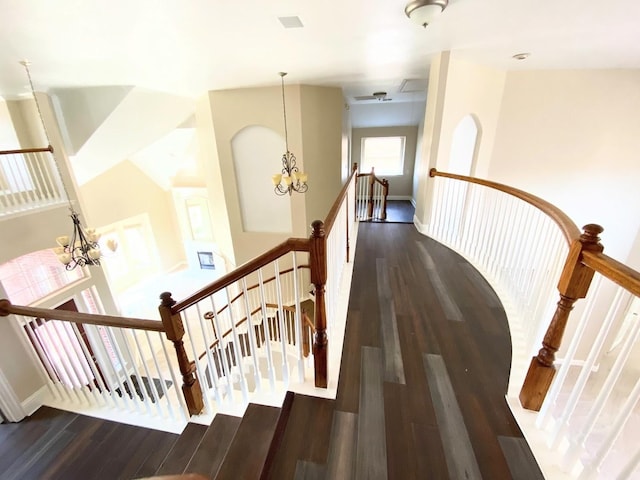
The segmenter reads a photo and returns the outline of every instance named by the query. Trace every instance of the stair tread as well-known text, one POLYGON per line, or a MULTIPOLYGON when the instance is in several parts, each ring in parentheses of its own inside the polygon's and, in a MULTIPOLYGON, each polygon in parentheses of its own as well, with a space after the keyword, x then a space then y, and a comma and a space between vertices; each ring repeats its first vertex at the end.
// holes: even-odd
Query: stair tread
POLYGON ((236 433, 241 422, 242 418, 223 414, 217 414, 203 437, 201 442, 186 468, 184 472, 193 473, 200 473, 210 478, 214 478, 222 463, 236 433))
POLYGON ((207 430, 207 426, 191 423, 189 423, 172 448, 156 473, 156 475, 182 474, 185 470, 207 430))
POLYGON ((247 409, 224 459, 216 477, 217 480, 230 480, 241 479, 246 480, 259 479, 268 453, 280 413, 280 408, 266 406, 254 404, 250 404, 247 409))

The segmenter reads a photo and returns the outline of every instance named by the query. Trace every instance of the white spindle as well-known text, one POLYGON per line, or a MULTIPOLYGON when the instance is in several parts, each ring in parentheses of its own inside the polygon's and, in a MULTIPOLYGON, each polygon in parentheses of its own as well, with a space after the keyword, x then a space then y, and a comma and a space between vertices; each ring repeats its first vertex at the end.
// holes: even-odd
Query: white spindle
POLYGON ((304 368, 304 359, 302 343, 302 319, 301 306, 300 304, 301 300, 299 292, 298 277, 298 268, 296 254, 294 251, 292 257, 294 277, 293 277, 295 305, 296 310, 295 315, 295 335, 298 353, 298 381, 302 383, 304 380, 305 375, 304 368))
MULTIPOLYGON (((220 389, 218 381, 218 372, 212 356, 211 349, 214 341, 210 336, 210 326, 209 322, 204 323, 204 316, 201 310, 200 303, 196 304, 197 314, 201 331, 202 333, 205 345, 205 351, 210 379, 213 388, 216 401, 218 405, 222 405, 222 398, 220 394, 220 389)), ((207 380, 205 377, 201 377, 201 383, 207 380)), ((195 361, 198 361, 197 357, 195 361)))
POLYGON ((568 400, 563 413, 552 432, 550 440, 550 445, 552 448, 556 446, 567 428, 569 420, 585 387, 590 374, 595 362, 599 355, 610 328, 620 308, 621 304, 623 290, 618 290, 614 300, 602 324, 600 329, 574 387, 568 400))
POLYGON ((158 331, 158 337, 160 341, 162 347, 162 351, 164 355, 164 359, 168 367, 169 372, 173 382, 173 389, 176 397, 181 408, 180 409, 183 420, 188 421, 188 409, 182 394, 181 393, 180 383, 178 383, 177 377, 175 373, 174 365, 171 361, 167 351, 165 343, 161 333, 158 331))
MULTIPOLYGON (((206 377, 201 368, 201 363, 199 360, 199 356, 196 344, 196 337, 193 335, 191 327, 186 311, 180 313, 183 325, 185 325, 191 347, 193 358, 195 362, 196 371, 197 375, 200 380, 201 388, 206 392, 206 377)), ((208 395, 203 394, 205 409, 210 412, 212 411, 208 395)), ((208 350, 209 345, 204 341, 204 349, 208 350)), ((209 373, 213 376, 213 372, 209 373)))
POLYGON ((278 322, 280 334, 280 339, 282 351, 282 371, 283 381, 285 385, 289 385, 289 372, 286 339, 286 332, 284 322, 284 314, 280 284, 280 280, 278 260, 273 262, 275 273, 275 277, 276 293, 278 309, 278 322))
MULTIPOLYGON (((170 399, 164 376, 159 366, 158 360, 148 331, 144 331, 145 337, 147 341, 147 344, 152 355, 153 362, 155 367, 166 402, 168 412, 171 419, 177 420, 170 399)), ((174 382, 174 390, 177 389, 177 385, 174 382)), ((160 342, 164 341, 160 334, 160 342)), ((158 403, 160 403, 160 398, 159 397, 158 403)))
POLYGON ((265 288, 264 286, 262 269, 258 269, 258 278, 260 298, 260 303, 262 316, 262 320, 265 333, 265 347, 267 351, 267 363, 269 380, 272 391, 275 391, 275 375, 271 345, 272 338, 274 338, 271 328, 271 322, 269 321, 269 317, 265 299, 265 288))
MULTIPOLYGON (((235 370, 239 371, 240 381, 240 385, 244 403, 248 403, 248 388, 244 372, 243 357, 236 325, 236 318, 232 308, 228 308, 229 316, 231 327, 233 342, 233 356, 235 360, 235 370)), ((225 290, 228 298, 234 298, 229 293, 228 286, 225 290)))
MULTIPOLYGON (((132 383, 128 375, 126 364, 118 343, 115 338, 114 331, 120 333, 115 329, 111 327, 108 327, 104 330, 106 331, 114 353, 121 367, 125 382, 132 383)), ((114 368, 117 381, 120 387, 121 393, 126 405, 129 406, 129 399, 132 402, 137 412, 141 413, 139 404, 132 394, 130 398, 128 396, 119 372, 114 368)))
POLYGON ((246 314, 247 329, 251 352, 251 357, 253 362, 255 383, 257 391, 261 391, 261 378, 259 366, 257 343, 255 337, 255 330, 253 325, 252 314, 253 309, 251 307, 249 303, 248 298, 246 282, 246 278, 242 278, 241 283, 244 301, 244 305, 246 314))
MULTIPOLYGON (((144 356, 142 349, 137 336, 137 331, 133 328, 130 333, 134 340, 136 347, 136 351, 140 359, 140 363, 143 367, 146 377, 149 383, 149 387, 151 391, 151 400, 155 405, 156 412, 161 418, 162 412, 160 405, 160 396, 158 391, 157 386, 153 380, 148 367, 148 362, 144 356)), ((153 352, 150 353, 153 355, 153 352)))

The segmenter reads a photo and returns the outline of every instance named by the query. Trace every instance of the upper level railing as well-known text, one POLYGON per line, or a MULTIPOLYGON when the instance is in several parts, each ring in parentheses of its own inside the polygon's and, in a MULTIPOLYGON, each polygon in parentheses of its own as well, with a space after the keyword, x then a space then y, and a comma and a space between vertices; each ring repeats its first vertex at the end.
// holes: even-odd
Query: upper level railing
POLYGON ((389 188, 389 183, 387 179, 380 179, 375 174, 373 166, 371 172, 367 173, 358 173, 356 180, 356 188, 357 192, 356 203, 356 216, 359 221, 367 221, 386 220, 387 215, 386 211, 389 188))
POLYGON ((0 151, 0 216, 12 214, 46 206, 60 204, 66 202, 60 177, 53 158, 53 148, 50 146, 45 148, 24 149, 0 151))
POLYGON ((0 301, 0 316, 15 315, 32 345, 34 358, 42 364, 42 377, 56 398, 114 405, 123 402, 138 411, 159 409, 163 401, 168 409, 179 409, 186 414, 215 411, 226 402, 233 403, 237 396, 246 404, 250 393, 260 391, 265 383, 274 391, 279 384, 287 385, 291 375, 304 382, 311 333, 313 337, 313 376, 316 387, 326 388, 328 383, 327 359, 328 331, 335 319, 341 277, 349 255, 349 238, 353 235, 356 222, 353 212, 356 173, 355 168, 323 221, 314 221, 310 238, 290 238, 179 302, 175 301, 168 292, 162 294, 159 309, 161 322, 10 305, 8 300, 0 301), (174 345, 179 373, 182 377, 182 395, 176 398, 177 377, 173 367, 176 362, 168 357, 164 338, 149 336, 152 332, 161 333, 174 345))
POLYGON ((550 449, 545 455, 562 453, 559 467, 574 476, 593 478, 606 471, 603 478, 630 478, 640 461, 636 448, 629 448, 627 440, 636 434, 630 420, 640 396, 640 380, 632 364, 633 347, 640 336, 640 273, 604 254, 599 235, 603 230, 599 225, 587 224, 582 233, 566 214, 553 205, 526 192, 490 181, 432 170, 429 175, 435 179, 434 194, 426 233, 464 255, 485 274, 501 297, 510 316, 514 356, 531 355, 541 340, 542 347, 533 357, 528 369, 512 364, 511 379, 525 377, 518 397, 523 407, 539 411, 537 425, 544 433, 550 449), (560 348, 571 310, 578 299, 587 297, 587 302, 570 338, 559 370, 556 375, 556 354, 560 348), (561 445, 569 445, 565 452, 561 445))

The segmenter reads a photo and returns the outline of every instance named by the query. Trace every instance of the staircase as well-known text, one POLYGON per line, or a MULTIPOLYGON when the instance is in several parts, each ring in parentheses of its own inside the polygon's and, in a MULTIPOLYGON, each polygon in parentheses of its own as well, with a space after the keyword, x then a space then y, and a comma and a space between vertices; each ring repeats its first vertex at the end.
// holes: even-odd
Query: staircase
POLYGON ((270 478, 266 474, 272 462, 286 424, 295 396, 292 392, 288 392, 282 408, 250 404, 242 418, 221 414, 217 415, 209 427, 192 423, 188 425, 175 443, 158 469, 155 475, 160 476, 197 473, 211 479, 251 479, 270 478))

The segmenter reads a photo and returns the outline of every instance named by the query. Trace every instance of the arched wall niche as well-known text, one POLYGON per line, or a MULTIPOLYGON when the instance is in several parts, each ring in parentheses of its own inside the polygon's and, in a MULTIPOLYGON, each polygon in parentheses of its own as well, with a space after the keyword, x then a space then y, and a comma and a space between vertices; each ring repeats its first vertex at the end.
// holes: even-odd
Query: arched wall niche
POLYGON ((462 175, 472 176, 475 170, 479 145, 481 136, 481 126, 479 121, 474 114, 467 114, 462 118, 453 131, 452 138, 450 156, 447 172, 462 175))
POLYGON ((273 174, 278 173, 281 166, 280 159, 283 155, 284 139, 280 134, 269 128, 259 125, 250 125, 241 129, 232 137, 231 146, 237 191, 242 219, 243 231, 250 232, 291 233, 292 229, 291 201, 289 196, 280 197, 275 194, 271 178, 273 174))

